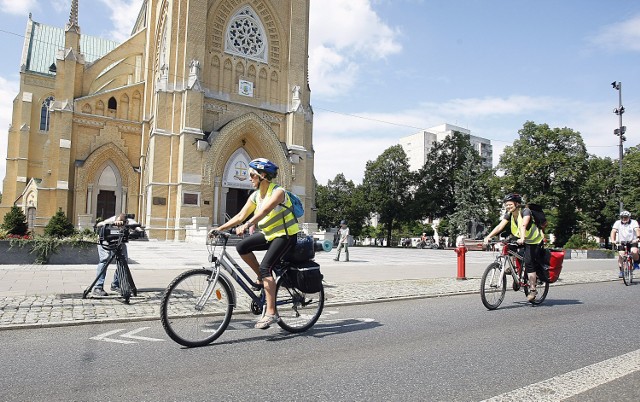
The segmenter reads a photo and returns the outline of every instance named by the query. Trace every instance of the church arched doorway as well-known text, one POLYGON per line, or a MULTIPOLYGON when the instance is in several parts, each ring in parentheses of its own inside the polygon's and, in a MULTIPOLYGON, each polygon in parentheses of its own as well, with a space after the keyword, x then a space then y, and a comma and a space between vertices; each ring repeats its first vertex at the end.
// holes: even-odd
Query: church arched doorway
POLYGON ((230 188, 227 193, 226 200, 226 206, 225 217, 232 217, 241 211, 242 208, 245 204, 249 197, 252 191, 247 189, 230 188))
POLYGON ((119 170, 109 161, 102 170, 95 186, 94 197, 95 195, 95 204, 94 218, 103 220, 111 217, 122 211, 123 193, 122 181, 119 170))

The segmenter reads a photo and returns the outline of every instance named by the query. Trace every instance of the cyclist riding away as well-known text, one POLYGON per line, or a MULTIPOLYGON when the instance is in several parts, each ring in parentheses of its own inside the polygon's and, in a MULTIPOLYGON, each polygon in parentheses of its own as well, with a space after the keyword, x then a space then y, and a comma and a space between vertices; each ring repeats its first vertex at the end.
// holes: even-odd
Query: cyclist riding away
MULTIPOLYGON (((631 219, 631 215, 630 212, 625 210, 620 213, 620 219, 615 222, 610 233, 610 240, 613 245, 618 244, 621 242, 631 242, 631 246, 630 251, 635 265, 639 259, 638 240, 640 237, 640 227, 638 223, 635 219, 631 219)), ((618 261, 619 273, 619 278, 623 278, 622 265, 622 259, 625 251, 620 249, 618 261)))
POLYGON ((517 243, 524 246, 524 258, 525 272, 527 273, 530 290, 528 296, 528 302, 534 302, 536 297, 537 271, 543 269, 542 263, 544 255, 543 246, 544 237, 541 230, 537 228, 533 220, 531 211, 527 208, 522 206, 522 197, 518 194, 512 193, 505 196, 503 200, 506 212, 501 221, 483 240, 486 245, 492 237, 502 232, 506 226, 510 224, 510 231, 512 235, 518 238, 517 243))
POLYGON ((264 329, 279 321, 275 306, 276 290, 275 281, 272 275, 272 269, 281 259, 288 250, 296 245, 299 226, 293 212, 291 201, 287 195, 285 190, 271 181, 277 176, 278 166, 269 160, 262 158, 256 158, 249 163, 249 174, 252 185, 257 190, 252 193, 240 212, 224 224, 212 229, 208 236, 212 236, 215 231, 223 231, 236 226, 236 233, 240 235, 253 226, 257 226, 258 231, 240 241, 236 246, 239 255, 253 270, 258 276, 256 287, 264 287, 266 298, 266 311, 262 318, 256 323, 255 328, 264 329), (262 262, 258 263, 254 251, 267 250, 262 262), (246 220, 252 213, 252 217, 246 220))

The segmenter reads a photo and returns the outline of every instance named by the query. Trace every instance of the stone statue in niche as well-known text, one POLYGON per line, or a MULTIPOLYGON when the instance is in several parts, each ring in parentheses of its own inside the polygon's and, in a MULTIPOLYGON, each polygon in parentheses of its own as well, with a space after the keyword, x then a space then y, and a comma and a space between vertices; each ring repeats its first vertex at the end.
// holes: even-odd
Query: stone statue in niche
POLYGON ((192 59, 189 65, 188 90, 189 89, 202 90, 200 82, 200 63, 197 59, 192 59))
POLYGON ((301 103, 300 98, 300 86, 296 85, 292 88, 292 110, 296 112, 299 108, 301 103))

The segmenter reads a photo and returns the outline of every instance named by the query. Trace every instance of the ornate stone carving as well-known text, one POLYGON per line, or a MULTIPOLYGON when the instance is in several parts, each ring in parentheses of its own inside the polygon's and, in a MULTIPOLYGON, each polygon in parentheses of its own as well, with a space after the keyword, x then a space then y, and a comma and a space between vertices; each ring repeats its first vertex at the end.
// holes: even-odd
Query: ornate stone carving
POLYGON ((212 184, 212 177, 223 176, 225 163, 241 144, 238 138, 246 138, 247 150, 252 153, 252 157, 262 156, 269 157, 280 167, 278 182, 286 186, 292 181, 290 165, 282 145, 276 134, 266 122, 254 113, 248 113, 227 123, 213 142, 207 155, 203 168, 203 183, 212 184))
POLYGON ((218 113, 222 113, 226 112, 228 108, 226 104, 218 103, 211 103, 207 102, 203 105, 205 106, 205 111, 209 112, 218 113))
POLYGON ((54 79, 37 78, 35 77, 30 76, 26 76, 24 80, 25 84, 48 88, 51 89, 55 89, 55 83, 54 79))

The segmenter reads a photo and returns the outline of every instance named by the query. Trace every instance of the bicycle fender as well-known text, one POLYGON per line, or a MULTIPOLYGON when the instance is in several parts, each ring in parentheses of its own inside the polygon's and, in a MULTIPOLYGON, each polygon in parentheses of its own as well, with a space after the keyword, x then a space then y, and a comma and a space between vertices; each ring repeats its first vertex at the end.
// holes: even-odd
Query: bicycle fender
POLYGON ((218 281, 224 281, 228 286, 230 290, 232 301, 231 299, 231 304, 235 309, 236 305, 237 297, 236 290, 231 281, 227 273, 221 270, 220 270, 218 278, 218 281))

